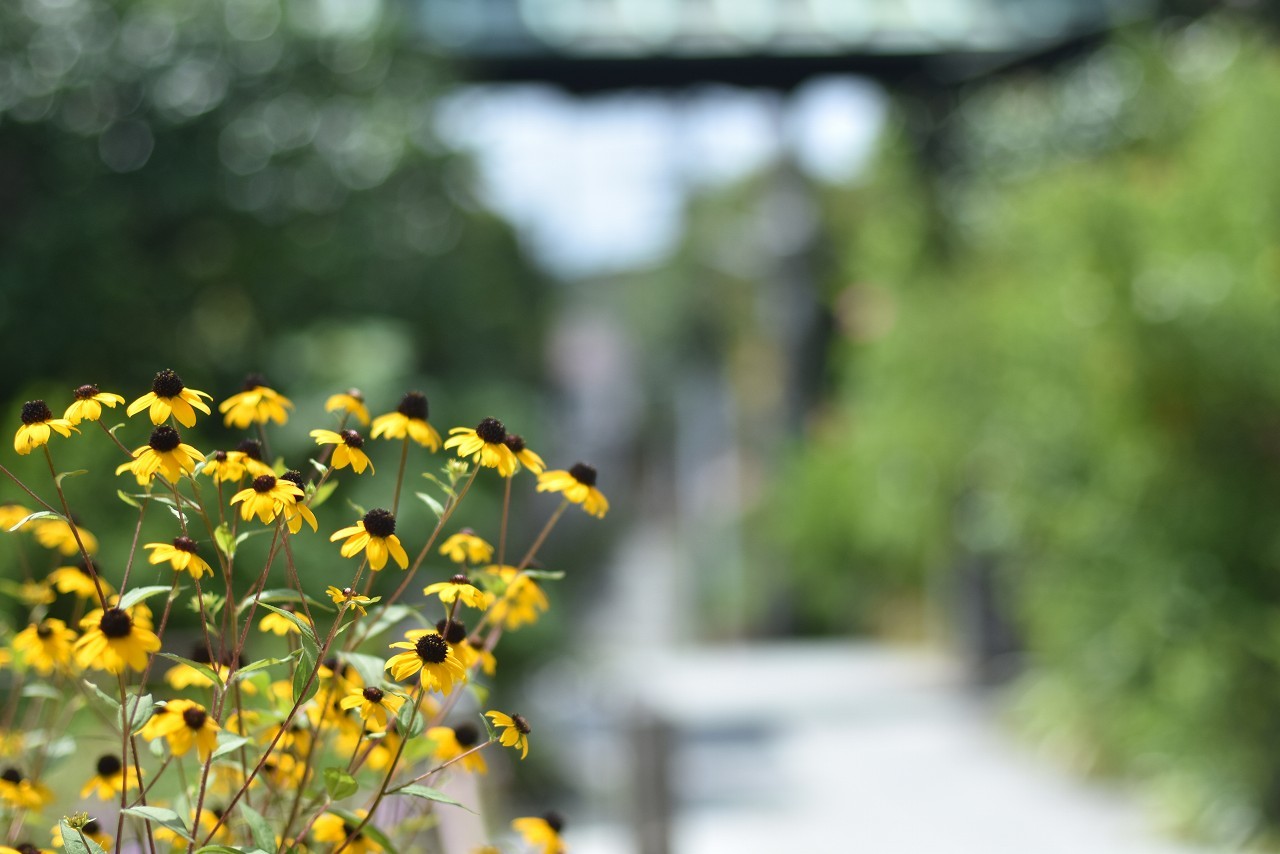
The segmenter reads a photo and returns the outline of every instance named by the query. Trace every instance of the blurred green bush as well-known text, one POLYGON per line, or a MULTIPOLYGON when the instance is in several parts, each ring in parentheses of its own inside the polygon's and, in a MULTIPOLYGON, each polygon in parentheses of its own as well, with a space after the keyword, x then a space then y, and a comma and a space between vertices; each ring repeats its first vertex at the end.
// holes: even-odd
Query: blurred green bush
POLYGON ((801 588, 822 593, 799 600, 801 625, 817 632, 875 627, 901 596, 914 594, 945 609, 949 573, 975 560, 987 561, 1024 644, 1028 665, 1019 706, 1024 720, 1086 767, 1132 771, 1151 781, 1179 820, 1235 842, 1280 823, 1280 759, 1268 749, 1280 736, 1280 161, 1274 154, 1280 103, 1280 51, 1255 31, 1212 18, 1182 29, 1126 36, 1058 77, 1009 80, 966 94, 948 130, 959 156, 933 185, 935 226, 918 173, 895 138, 869 182, 828 200, 850 241, 831 305, 844 335, 835 358, 841 377, 837 393, 785 470, 770 501, 768 533, 788 551, 801 588))

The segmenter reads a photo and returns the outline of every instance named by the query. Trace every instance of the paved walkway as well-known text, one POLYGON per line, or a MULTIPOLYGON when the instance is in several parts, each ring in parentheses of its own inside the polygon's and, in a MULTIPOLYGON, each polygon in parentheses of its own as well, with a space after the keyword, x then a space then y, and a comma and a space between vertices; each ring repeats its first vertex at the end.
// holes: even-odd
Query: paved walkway
MULTIPOLYGON (((1035 759, 997 727, 985 702, 964 688, 954 669, 937 659, 871 645, 794 643, 680 650, 603 661, 597 672, 564 674, 547 685, 543 703, 560 704, 554 728, 575 731, 574 743, 555 747, 570 764, 565 767, 605 805, 634 804, 639 797, 624 768, 635 751, 619 749, 619 733, 606 726, 590 736, 588 718, 619 721, 629 709, 648 708, 675 727, 668 775, 674 804, 670 830, 671 854, 751 854, 769 852, 858 852, 862 854, 1203 854, 1207 852, 1161 837, 1132 798, 1116 790, 1075 779, 1035 759), (606 795, 622 783, 621 799, 606 795)), ((631 831, 607 820, 593 823, 588 802, 567 835, 573 854, 638 854, 631 831)))

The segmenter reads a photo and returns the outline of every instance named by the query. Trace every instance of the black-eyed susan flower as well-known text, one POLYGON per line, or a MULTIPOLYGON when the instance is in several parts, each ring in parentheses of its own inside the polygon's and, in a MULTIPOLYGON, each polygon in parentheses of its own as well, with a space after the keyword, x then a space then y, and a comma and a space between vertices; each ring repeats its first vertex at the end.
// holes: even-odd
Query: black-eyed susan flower
POLYGON ((78 424, 82 421, 99 421, 101 417, 103 404, 112 409, 118 404, 122 404, 126 401, 121 395, 102 391, 95 385, 87 384, 76 388, 73 393, 75 400, 67 409, 64 414, 64 418, 73 425, 78 424))
POLYGON ((491 559, 494 550, 492 545, 477 535, 469 528, 465 528, 447 538, 438 551, 455 563, 461 564, 469 562, 475 564, 484 563, 491 559))
POLYGON ((563 819, 558 813, 549 812, 539 817, 521 817, 512 821, 512 828, 522 836, 525 843, 535 849, 538 854, 562 854, 566 849, 560 834, 563 828, 563 819))
MULTIPOLYGON (((301 628, 293 621, 278 613, 271 611, 266 614, 259 623, 258 630, 281 636, 292 634, 301 635, 301 628)), ((299 619, 305 623, 309 622, 305 615, 294 614, 299 619)), ((284 610, 294 613, 292 606, 284 606, 284 610)))
POLYGON ((331 444, 336 446, 332 458, 333 469, 339 469, 349 466, 358 474, 362 474, 367 467, 372 474, 375 470, 363 449, 364 439, 356 430, 346 429, 339 432, 322 429, 311 430, 310 435, 320 445, 331 444))
POLYGON ((391 648, 408 650, 393 656, 386 662, 385 667, 395 681, 402 681, 420 672, 422 685, 429 690, 437 690, 444 695, 451 694, 455 682, 460 683, 466 680, 465 668, 442 636, 433 630, 414 630, 405 634, 406 640, 390 644, 391 648))
POLYGON ((227 482, 237 484, 244 478, 246 471, 244 463, 240 460, 232 457, 232 452, 218 450, 209 455, 200 469, 201 473, 210 477, 216 485, 227 482))
POLYGON ((18 586, 17 597, 22 603, 30 607, 53 603, 56 598, 55 593, 48 583, 35 581, 24 581, 18 586))
POLYGON ((29 779, 17 768, 10 766, 0 772, 0 800, 14 806, 37 810, 42 808, 53 800, 53 794, 46 785, 29 779))
MULTIPOLYGON (((168 742, 174 756, 183 756, 195 747, 202 762, 207 760, 216 746, 219 727, 203 706, 190 700, 176 699, 164 703, 166 711, 152 731, 151 738, 164 737, 168 742)), ((157 719, 153 716, 149 724, 157 719)))
POLYGON ((24 403, 21 413, 21 425, 15 434, 14 447, 18 454, 26 455, 36 448, 47 444, 53 431, 65 437, 69 437, 71 432, 79 430, 71 422, 64 418, 55 418, 44 400, 34 400, 24 403))
POLYGON ((595 467, 579 462, 567 470, 556 470, 543 472, 538 478, 537 492, 561 492, 569 501, 581 505, 586 512, 601 519, 608 512, 609 502, 596 486, 597 474, 595 467))
POLYGON ((160 425, 172 415, 182 426, 191 427, 196 423, 195 409, 210 415, 210 408, 201 398, 212 400, 211 394, 186 387, 182 379, 172 369, 165 369, 155 374, 151 391, 130 403, 126 410, 127 415, 131 417, 145 409, 149 409, 149 417, 154 425, 160 425))
POLYGON ((452 577, 447 581, 434 583, 424 588, 424 595, 430 596, 437 595, 443 603, 450 604, 458 600, 469 606, 483 610, 487 608, 489 603, 489 595, 471 584, 466 575, 459 574, 452 577))
POLYGON ((509 565, 486 567, 485 572, 498 578, 504 587, 490 613, 490 619, 503 625, 505 630, 515 630, 524 625, 535 623, 540 614, 548 611, 549 603, 544 592, 534 579, 509 565))
POLYGON ((508 433, 504 442, 516 457, 519 463, 536 475, 541 473, 545 468, 545 463, 540 456, 528 448, 523 437, 516 434, 508 433))
POLYGON ((475 428, 455 427, 450 430, 450 438, 445 441, 444 448, 455 448, 459 457, 465 458, 470 457, 473 463, 497 469, 501 476, 508 477, 514 474, 518 466, 518 459, 506 443, 507 432, 502 422, 494 418, 486 417, 475 428))
POLYGON ((153 430, 148 443, 134 450, 134 459, 117 467, 116 474, 121 474, 126 471, 133 473, 139 485, 149 484, 157 473, 161 473, 172 483, 176 483, 184 473, 194 473, 196 466, 204 462, 204 454, 195 448, 182 442, 179 432, 169 425, 161 425, 153 430))
POLYGON ((242 503, 240 513, 242 520, 249 521, 256 515, 263 524, 268 524, 278 516, 286 507, 304 496, 296 483, 265 473, 255 478, 250 487, 236 493, 231 499, 230 504, 242 503))
POLYGON ((385 731, 389 720, 394 720, 405 701, 402 697, 387 693, 379 688, 371 686, 350 693, 339 701, 341 708, 348 710, 358 708, 361 720, 368 726, 378 731, 385 731))
POLYGON ((531 732, 531 728, 527 721, 519 714, 510 715, 499 711, 488 711, 483 714, 491 720, 494 727, 502 730, 498 741, 504 746, 516 748, 522 751, 522 759, 527 757, 528 747, 528 736, 531 732))
POLYGON ((362 616, 367 616, 366 606, 380 601, 381 597, 370 597, 356 593, 352 588, 338 588, 334 586, 327 586, 326 593, 336 605, 348 604, 362 616))
MULTIPOLYGON (((480 732, 478 727, 470 723, 464 723, 455 727, 441 726, 427 729, 425 735, 432 745, 432 758, 439 763, 448 762, 462 756, 480 743, 480 732)), ((481 752, 477 751, 462 758, 459 763, 464 770, 482 774, 487 772, 487 765, 481 752)))
POLYGON ((61 620, 54 618, 47 618, 38 623, 33 623, 16 635, 12 642, 13 649, 20 654, 27 665, 43 675, 48 675, 57 670, 67 670, 72 663, 76 633, 61 620))
POLYGON ((443 636, 466 670, 470 670, 478 661, 486 674, 493 675, 496 670, 496 660, 491 651, 481 647, 474 646, 470 643, 465 624, 455 616, 452 620, 442 619, 436 622, 436 632, 443 636))
POLYGON ((251 477, 257 477, 268 474, 275 474, 275 470, 264 460, 262 444, 258 439, 246 438, 238 443, 235 449, 228 452, 229 459, 234 461, 243 466, 251 477))
POLYGON ((58 550, 61 554, 69 556, 80 553, 80 546, 77 542, 76 535, 86 552, 92 555, 98 551, 98 542, 95 536, 77 523, 75 532, 65 518, 57 517, 43 517, 30 523, 37 542, 45 548, 58 550))
POLYGON ((396 411, 379 416, 372 421, 371 438, 400 439, 407 437, 432 451, 436 451, 440 446, 440 435, 428 421, 428 401, 425 395, 420 392, 409 392, 403 398, 396 411))
POLYGON ((370 417, 363 394, 359 389, 352 388, 343 393, 335 394, 327 399, 324 407, 326 412, 335 412, 353 416, 362 424, 367 426, 370 422, 370 417))
POLYGON ((292 402, 275 390, 267 386, 263 377, 258 374, 251 374, 245 379, 241 391, 224 400, 218 407, 220 413, 224 414, 224 426, 244 429, 255 423, 264 424, 270 421, 283 425, 288 419, 287 409, 293 408, 292 402))
MULTIPOLYGON (((61 566, 52 571, 46 580, 53 585, 59 593, 66 595, 70 594, 82 599, 96 598, 98 589, 94 579, 96 564, 91 568, 82 555, 74 564, 61 566)), ((112 586, 99 574, 98 581, 104 594, 114 593, 112 586)))
POLYGON ((76 660, 82 668, 105 670, 112 673, 121 673, 127 668, 139 671, 145 670, 150 654, 160 650, 160 640, 151 630, 149 617, 144 618, 140 608, 129 609, 133 614, 115 607, 104 610, 97 609, 82 619, 80 626, 84 633, 76 642, 74 648, 76 660))
POLYGON ((167 561, 176 572, 187 572, 196 580, 207 574, 212 575, 214 570, 199 556, 195 541, 185 536, 180 536, 173 539, 172 544, 160 543, 146 543, 144 549, 153 550, 148 559, 150 564, 157 565, 167 561))
POLYGON ((125 765, 117 754, 104 754, 97 760, 94 774, 81 789, 81 798, 87 798, 93 795, 102 800, 110 800, 119 795, 127 785, 131 788, 137 788, 137 775, 127 775, 125 765))
MULTIPOLYGON (((341 817, 333 813, 326 812, 317 818, 311 829, 310 838, 316 842, 333 843, 339 845, 347 842, 344 852, 352 852, 352 854, 378 854, 384 850, 380 845, 361 832, 356 832, 356 825, 349 824, 341 817)), ((362 820, 368 813, 364 810, 359 810, 354 814, 362 820)))
POLYGON ((280 476, 279 480, 291 482, 298 488, 299 494, 290 497, 284 508, 287 526, 290 532, 295 534, 299 532, 304 521, 310 526, 313 531, 318 530, 318 521, 303 497, 306 492, 306 482, 299 470, 289 470, 280 476))
POLYGON ((376 571, 384 568, 389 554, 403 570, 408 567, 408 556, 395 534, 396 524, 395 515, 384 509, 376 508, 367 512, 360 522, 335 532, 330 538, 331 543, 345 538, 340 550, 343 557, 352 557, 365 550, 371 568, 376 571))

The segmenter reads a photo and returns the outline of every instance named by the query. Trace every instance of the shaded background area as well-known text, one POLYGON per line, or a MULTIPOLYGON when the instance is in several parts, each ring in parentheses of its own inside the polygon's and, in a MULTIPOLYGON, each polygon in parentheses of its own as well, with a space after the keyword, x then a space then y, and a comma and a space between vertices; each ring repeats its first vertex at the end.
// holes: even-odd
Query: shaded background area
MULTIPOLYGON (((354 383, 384 412, 410 387, 428 391, 438 427, 500 414, 553 463, 591 459, 615 508, 601 527, 574 520, 544 556, 570 576, 536 642, 509 649, 506 668, 525 674, 558 750, 522 769, 509 795, 537 811, 558 800, 597 832, 577 850, 661 850, 688 808, 656 756, 698 767, 778 770, 759 745, 778 720, 744 713, 790 688, 753 673, 750 655, 787 670, 787 641, 865 637, 947 651, 971 683, 998 686, 998 712, 1064 767, 1138 781, 1167 824, 1219 845, 1270 844, 1280 815, 1280 762, 1270 753, 1280 712, 1276 467, 1280 373, 1269 366, 1277 338, 1280 71, 1271 9, 1251 4, 1067 3, 779 3, 131 2, 27 0, 0 8, 0 348, 7 408, 93 380, 133 398, 162 366, 222 398, 256 369, 313 413, 327 394, 354 383), (690 659, 707 672, 678 679, 690 659)), ((863 661, 835 656, 802 679, 852 685, 863 661)), ((280 438, 286 458, 308 446, 301 417, 280 438)), ((95 452, 69 446, 67 469, 95 452)), ((112 537, 109 510, 90 524, 112 537)))

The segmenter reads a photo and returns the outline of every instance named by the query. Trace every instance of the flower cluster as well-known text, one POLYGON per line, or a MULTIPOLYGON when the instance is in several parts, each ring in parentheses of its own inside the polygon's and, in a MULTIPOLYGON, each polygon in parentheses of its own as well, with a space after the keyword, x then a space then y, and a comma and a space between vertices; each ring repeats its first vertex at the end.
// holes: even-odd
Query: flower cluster
MULTIPOLYGON (((501 639, 538 620, 550 607, 544 581, 560 576, 535 564, 540 549, 568 506, 602 518, 609 508, 589 464, 548 471, 543 459, 493 416, 441 435, 430 422, 426 395, 409 391, 391 411, 372 418, 363 394, 354 388, 328 397, 321 422, 310 430, 312 460, 270 462, 268 428, 288 423, 295 405, 256 374, 216 406, 224 429, 256 432, 211 451, 199 450, 182 433, 209 429, 214 398, 164 369, 133 402, 90 383, 77 388, 61 419, 43 399, 26 402, 13 440, 16 453, 47 458, 48 483, 27 483, 2 466, 18 500, 0 506, 0 526, 16 540, 23 578, 0 584, 23 607, 24 621, 8 627, 0 654, 0 683, 9 685, 0 710, 0 821, 16 851, 69 850, 376 852, 407 845, 453 803, 434 787, 451 774, 485 774, 495 751, 516 760, 528 756, 532 726, 517 710, 488 701, 501 639), (59 441, 91 441, 119 455, 120 499, 137 511, 132 534, 112 537, 105 553, 89 527, 92 505, 74 513, 55 461, 59 441), (517 561, 506 554, 509 499, 498 518, 454 522, 476 479, 495 476, 508 495, 524 471, 536 492, 557 494, 561 501, 517 561), (316 512, 347 478, 374 479, 388 485, 382 506, 323 519, 316 512), (412 466, 420 466, 437 494, 419 493, 425 504, 402 510, 401 494, 412 466), (314 542, 330 556, 320 565, 299 566, 292 539, 324 530, 314 542), (146 413, 136 445, 116 437, 139 429, 137 418, 108 429, 101 418, 120 405, 127 420, 146 413), (173 645, 181 611, 197 616, 196 640, 173 645), (73 791, 50 787, 54 779, 79 778, 73 791), (387 575, 395 576, 395 592, 373 589, 387 575)), ((550 814, 513 820, 511 839, 546 854, 564 851, 561 817, 550 814)))

